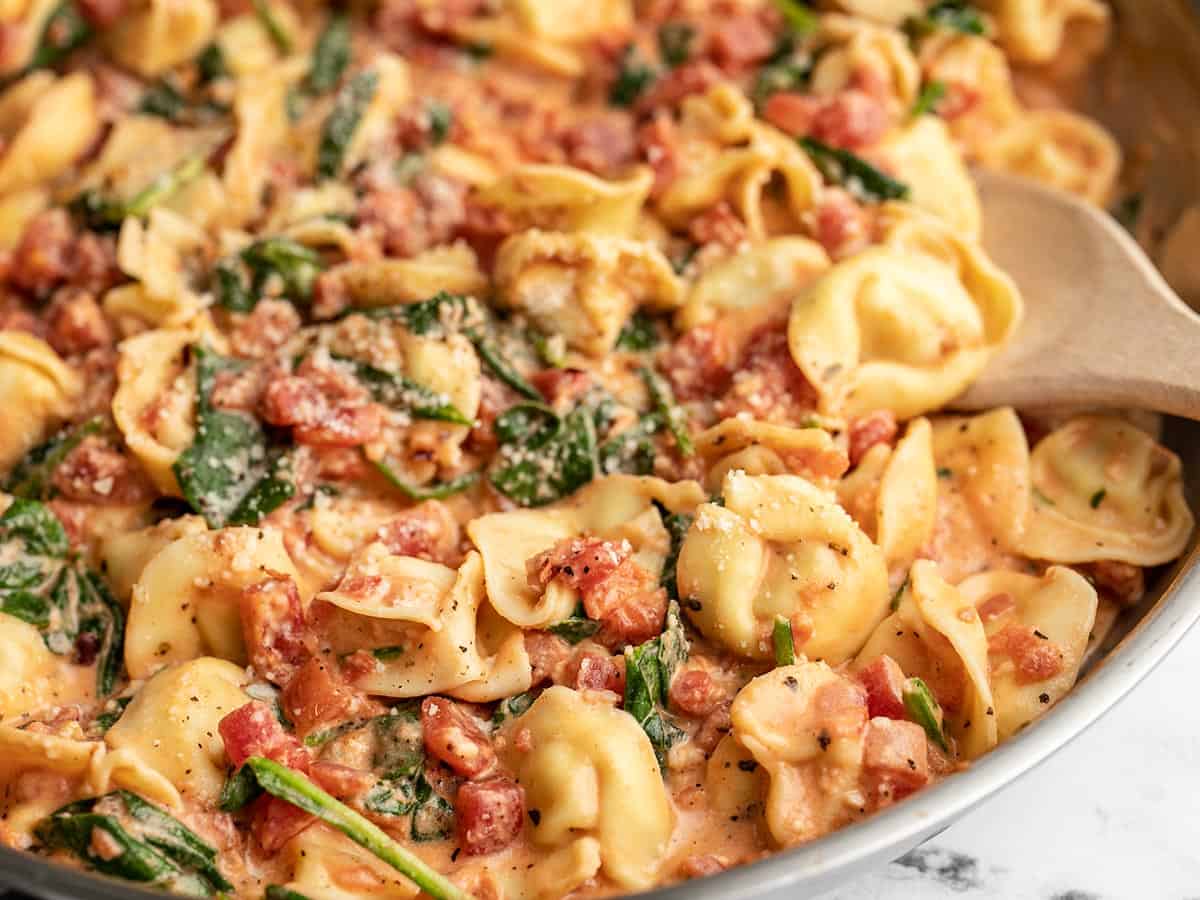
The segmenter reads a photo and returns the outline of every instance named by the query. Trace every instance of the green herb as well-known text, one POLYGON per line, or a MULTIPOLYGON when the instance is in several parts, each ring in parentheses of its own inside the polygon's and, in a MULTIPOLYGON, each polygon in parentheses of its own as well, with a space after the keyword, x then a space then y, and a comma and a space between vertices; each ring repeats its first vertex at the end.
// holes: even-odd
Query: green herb
POLYGON ((204 173, 206 164, 201 156, 187 158, 174 169, 162 174, 127 201, 107 197, 93 189, 83 191, 70 202, 69 207, 89 229, 101 231, 118 228, 127 217, 144 217, 155 207, 164 202, 188 184, 204 173))
POLYGON ((937 107, 946 95, 947 89, 944 82, 933 80, 924 83, 911 111, 911 117, 915 119, 927 114, 937 114, 937 107))
POLYGON ((132 699, 131 696, 110 701, 115 705, 115 708, 99 714, 94 718, 92 725, 95 732, 102 735, 108 731, 117 722, 132 699))
POLYGON ((653 319, 639 310, 628 320, 619 333, 616 343, 616 349, 636 352, 647 351, 658 345, 659 341, 659 335, 653 319))
POLYGON ((1056 506, 1055 501, 1050 498, 1040 490, 1037 486, 1033 486, 1031 490, 1033 497, 1044 505, 1052 506, 1056 506))
POLYGON ((46 848, 71 852, 92 868, 104 874, 166 888, 175 892, 197 896, 210 896, 217 892, 233 891, 233 885, 224 878, 216 865, 217 851, 184 825, 157 806, 128 791, 118 790, 102 797, 79 801, 60 808, 38 824, 35 829, 36 836, 46 848), (116 855, 98 852, 92 835, 95 830, 103 831, 122 851, 116 855))
POLYGON ((451 108, 442 103, 436 102, 430 102, 427 108, 430 138, 432 143, 435 147, 443 143, 449 135, 453 124, 453 112, 451 108))
POLYGON ((547 426, 530 433, 522 433, 515 418, 505 419, 497 433, 509 435, 509 441, 502 440, 497 456, 498 464, 490 473, 490 481, 497 490, 522 506, 541 506, 567 496, 593 479, 598 469, 596 433, 591 411, 581 406, 575 409, 553 427, 547 426))
POLYGON ((201 82, 206 83, 230 76, 230 72, 221 46, 217 42, 212 42, 204 49, 196 59, 196 64, 201 82))
POLYGON ((667 591, 670 600, 678 600, 677 573, 677 563, 684 539, 694 520, 693 516, 681 513, 668 513, 666 508, 655 502, 670 537, 670 546, 664 562, 659 584, 667 591))
POLYGON ((292 804, 324 821, 398 871, 436 900, 470 900, 464 892, 417 856, 396 842, 371 822, 322 790, 301 774, 263 757, 251 757, 246 763, 263 789, 272 795, 292 804))
POLYGON ((657 41, 660 55, 664 63, 671 67, 675 67, 687 62, 691 55, 693 44, 697 33, 693 26, 685 22, 667 22, 659 27, 657 33, 657 41))
POLYGON ((172 468, 184 497, 195 511, 203 515, 210 527, 219 528, 231 524, 255 524, 295 494, 288 455, 272 451, 261 425, 253 416, 240 411, 217 409, 212 405, 211 397, 217 376, 222 372, 241 369, 246 363, 222 357, 202 346, 193 346, 197 374, 196 431, 193 443, 176 460, 172 468))
POLYGON ((634 648, 625 648, 626 676, 623 707, 639 724, 647 734, 661 765, 665 764, 666 752, 685 735, 664 712, 668 702, 670 683, 677 669, 688 657, 689 647, 677 602, 671 601, 668 606, 664 630, 660 635, 634 648))
POLYGON ((405 376, 382 369, 361 361, 336 356, 334 357, 353 366, 355 376, 368 390, 376 401, 394 409, 406 410, 415 418, 443 421, 455 424, 470 426, 473 422, 443 395, 413 381, 405 376))
POLYGON ((911 39, 918 39, 941 29, 951 30, 970 35, 982 36, 986 34, 986 25, 980 12, 969 4, 960 0, 946 0, 933 4, 923 15, 909 19, 905 24, 905 29, 911 39))
POLYGON ((267 0, 253 0, 254 12, 261 25, 267 32, 272 42, 281 53, 286 55, 291 53, 293 47, 291 37, 275 16, 267 0))
POLYGON ((252 772, 243 767, 231 773, 224 783, 218 801, 218 808, 225 812, 236 812, 244 808, 262 793, 252 772))
POLYGON ((441 482, 425 485, 415 485, 407 482, 399 476, 385 460, 370 460, 371 464, 389 483, 409 499, 419 501, 434 499, 441 500, 470 489, 480 480, 479 472, 470 472, 446 482, 441 482))
POLYGON ((793 630, 790 623, 784 616, 777 616, 773 625, 772 636, 776 666, 787 666, 794 665, 796 661, 793 630))
POLYGON ((634 424, 606 440, 598 449, 598 462, 600 471, 604 474, 624 473, 639 475, 652 474, 656 450, 652 438, 663 429, 662 418, 654 412, 643 416, 634 424))
POLYGON ((500 444, 517 443, 536 448, 542 446, 558 434, 562 428, 562 419, 549 407, 542 404, 527 403, 515 405, 497 416, 493 424, 494 433, 500 444))
POLYGON ((530 691, 499 701, 493 713, 492 720, 492 726, 498 726, 511 719, 517 718, 524 714, 532 706, 536 699, 535 695, 530 691))
POLYGON ((421 766, 412 776, 396 776, 379 780, 364 797, 364 805, 367 810, 382 815, 410 818, 409 835, 414 841, 421 842, 446 839, 453 828, 453 808, 445 799, 435 792, 427 779, 421 766))
POLYGON ((273 279, 285 298, 305 305, 310 301, 314 284, 323 267, 320 256, 314 251, 290 238, 277 236, 258 240, 248 246, 235 256, 219 261, 214 269, 214 289, 217 300, 223 307, 233 312, 251 312, 273 279))
POLYGON ((592 636, 598 631, 600 626, 599 622, 588 618, 582 604, 579 604, 571 616, 550 625, 546 626, 545 630, 562 638, 570 644, 574 645, 592 636))
POLYGON ((899 610, 903 596, 910 584, 910 576, 906 576, 904 580, 893 595, 890 604, 890 611, 895 612, 899 610))
POLYGON ((811 33, 817 29, 819 22, 816 12, 806 3, 799 0, 774 0, 775 6, 782 14, 789 28, 794 32, 802 35, 811 33))
POLYGON ((948 467, 940 467, 936 470, 936 474, 939 479, 949 479, 953 477, 953 470, 948 467))
POLYGON ((756 77, 751 93, 756 105, 760 107, 772 94, 801 91, 806 88, 811 78, 812 64, 808 57, 797 59, 790 59, 764 66, 756 77))
POLYGON ((393 646, 378 647, 371 650, 371 655, 376 659, 382 662, 390 662, 402 658, 407 653, 407 649, 401 645, 391 645, 393 646))
POLYGON ((379 77, 376 72, 368 70, 356 74, 338 94, 333 109, 324 123, 318 147, 317 173, 318 179, 330 179, 339 177, 347 150, 360 123, 377 90, 379 77))
POLYGON ((72 557, 69 542, 61 523, 49 508, 38 501, 16 497, 0 518, 0 610, 38 628, 48 649, 59 656, 81 654, 84 661, 97 660, 96 691, 101 698, 112 694, 119 676, 123 655, 124 613, 101 578, 72 557))
POLYGON ((609 91, 609 103, 614 106, 623 107, 631 107, 657 77, 656 72, 641 59, 635 46, 631 43, 623 51, 619 59, 617 75, 609 91))
POLYGON ((701 248, 699 244, 688 244, 684 249, 671 257, 670 260, 673 271, 678 275, 683 275, 687 270, 701 248))
POLYGON ((136 111, 146 114, 160 117, 172 122, 179 121, 188 105, 188 100, 168 80, 160 79, 149 86, 142 96, 136 111))
POLYGON ((922 679, 914 677, 906 681, 902 690, 903 703, 910 718, 924 729, 929 739, 945 752, 949 752, 949 745, 943 730, 941 708, 933 694, 922 679))
POLYGON ((490 371, 500 380, 522 396, 534 401, 543 399, 541 393, 526 380, 515 367, 503 355, 494 341, 478 333, 472 339, 478 355, 490 371))
POLYGON ((72 52, 87 43, 94 34, 93 28, 81 12, 74 0, 63 0, 46 19, 30 61, 20 74, 24 74, 37 69, 55 67, 72 52))
POLYGON ((1106 497, 1107 493, 1106 488, 1102 488, 1098 490, 1090 497, 1089 504, 1092 509, 1097 509, 1102 504, 1106 497))
POLYGON ((29 452, 13 467, 2 486, 8 493, 29 499, 44 500, 49 498, 52 488, 51 482, 54 471, 73 450, 87 437, 101 433, 104 427, 104 420, 98 416, 80 424, 66 428, 29 452))
POLYGON ((695 451, 687 426, 687 417, 683 409, 676 404, 669 383, 661 376, 646 366, 639 370, 654 405, 654 410, 661 418, 673 437, 680 454, 684 456, 692 456, 695 451))
POLYGON ((560 339, 556 340, 534 329, 530 329, 527 335, 528 339, 542 363, 553 368, 561 368, 565 366, 566 361, 565 342, 560 339))
POLYGON ((264 893, 264 900, 310 900, 310 898, 306 895, 281 885, 268 885, 264 893))
POLYGON ((465 55, 473 62, 478 63, 485 61, 493 56, 494 52, 494 48, 491 44, 484 42, 474 42, 465 45, 460 48, 465 55))
POLYGON ((311 65, 305 79, 305 87, 311 94, 323 94, 336 87, 350 61, 352 32, 349 17, 344 13, 339 12, 331 15, 314 48, 311 65))
POLYGON ((909 199, 910 190, 908 186, 892 178, 860 157, 847 150, 835 148, 808 137, 799 139, 799 144, 808 154, 826 181, 841 185, 860 200, 866 202, 878 202, 909 199))

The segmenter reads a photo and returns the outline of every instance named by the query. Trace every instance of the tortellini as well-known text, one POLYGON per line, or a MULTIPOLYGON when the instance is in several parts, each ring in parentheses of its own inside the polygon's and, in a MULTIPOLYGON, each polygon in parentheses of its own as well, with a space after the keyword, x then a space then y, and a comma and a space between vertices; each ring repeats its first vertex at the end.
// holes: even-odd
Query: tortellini
POLYGON ((192 444, 195 434, 195 401, 196 389, 194 367, 190 360, 189 347, 198 340, 200 332, 193 329, 156 329, 125 340, 119 347, 120 353, 117 365, 117 388, 112 401, 113 417, 128 447, 138 459, 157 488, 165 493, 179 495, 179 488, 172 467, 179 455, 192 444))
POLYGON ((453 245, 434 248, 409 259, 387 259, 347 262, 335 271, 355 307, 385 306, 428 299, 442 289, 452 294, 480 296, 489 288, 487 279, 480 269, 476 255, 467 244, 459 242, 453 245))
POLYGON ((563 335, 569 345, 592 356, 600 356, 612 349, 628 316, 641 305, 669 311, 683 302, 683 288, 666 257, 654 245, 622 238, 582 234, 543 232, 535 229, 519 233, 505 241, 498 251, 494 276, 502 303, 522 312, 547 333, 563 335))
POLYGON ((0 95, 0 195, 41 184, 62 174, 90 147, 100 131, 100 121, 96 106, 96 92, 92 77, 85 71, 59 77, 40 70, 30 74, 0 95))
POLYGON ((688 616, 706 638, 743 657, 768 660, 772 655, 771 632, 778 615, 789 621, 797 638, 797 652, 837 665, 854 655, 886 614, 889 597, 886 566, 881 552, 831 496, 805 479, 792 475, 751 476, 735 471, 726 476, 721 493, 725 505, 703 504, 684 540, 678 560, 678 589, 688 616))
POLYGON ((819 412, 851 418, 878 409, 889 408, 902 420, 939 408, 963 390, 1016 331, 1023 308, 1016 286, 973 245, 955 238, 940 222, 913 212, 896 213, 899 220, 883 244, 838 263, 796 299, 789 318, 788 337, 792 358, 817 391, 819 412))
POLYGON ((628 540, 634 551, 633 559, 650 573, 660 572, 670 547, 670 538, 652 501, 656 500, 673 512, 690 511, 703 501, 705 494, 699 484, 687 481, 671 484, 655 478, 613 475, 597 480, 553 507, 488 514, 472 520, 467 526, 468 533, 483 557, 487 596, 494 609, 509 622, 527 628, 541 627, 569 617, 578 601, 575 591, 554 580, 540 596, 528 585, 525 562, 564 539, 585 534, 609 540, 628 540))
POLYGON ((480 192, 481 199, 510 215, 518 225, 554 231, 582 232, 631 238, 643 205, 649 195, 654 176, 643 166, 621 181, 606 181, 580 169, 558 165, 526 164, 512 170, 480 192))
MULTIPOLYGON (((356 685, 369 693, 394 697, 414 697, 451 690, 470 684, 488 700, 499 699, 486 684, 475 684, 495 674, 496 659, 483 660, 476 645, 476 621, 484 600, 483 567, 479 554, 471 553, 458 571, 426 560, 389 554, 384 545, 377 543, 369 545, 353 560, 339 588, 315 595, 316 613, 335 653, 343 654, 362 649, 376 649, 374 668, 355 677, 356 685)), ((514 674, 519 692, 529 687, 528 656, 515 660, 517 667, 524 661, 524 669, 514 674)), ((512 667, 512 656, 499 661, 512 667)))
POLYGON ((947 127, 940 118, 926 114, 882 141, 879 152, 890 162, 894 175, 910 187, 911 202, 939 217, 957 234, 975 242, 979 239, 982 223, 982 213, 976 189, 963 161, 961 153, 953 141, 947 127))
POLYGON ((867 715, 865 697, 857 686, 821 662, 804 662, 777 668, 752 680, 738 694, 731 707, 732 735, 766 771, 770 780, 764 811, 767 827, 776 844, 787 847, 806 842, 852 820, 863 805, 859 788, 867 715))
POLYGON ((1008 62, 1001 50, 985 37, 964 34, 944 28, 922 40, 918 56, 927 80, 940 82, 947 86, 947 103, 962 105, 949 120, 946 125, 969 157, 978 157, 993 137, 1012 123, 1022 112, 1015 94, 1008 62))
POLYGON ((224 747, 217 725, 224 716, 251 700, 242 689, 247 678, 243 668, 225 660, 204 657, 177 664, 158 673, 143 686, 115 724, 105 733, 104 742, 114 751, 124 751, 162 775, 184 796, 205 804, 214 803, 220 794, 228 770, 224 747))
MULTIPOLYGON (((920 70, 904 35, 899 30, 862 22, 843 16, 828 16, 823 18, 819 39, 823 47, 811 76, 812 89, 819 94, 834 94, 849 86, 866 71, 885 89, 892 115, 901 116, 911 109, 921 84, 920 70)), ((894 9, 905 4, 886 4, 894 9)))
POLYGON ((944 712, 944 727, 957 743, 959 756, 972 760, 996 746, 998 738, 997 716, 989 678, 988 639, 981 619, 972 601, 942 578, 935 563, 921 559, 913 564, 907 584, 900 594, 898 608, 880 624, 852 665, 855 670, 886 654, 895 660, 907 676, 921 677, 932 690, 944 712))
POLYGON ((1042 63, 1052 60, 1062 48, 1068 26, 1077 22, 1105 23, 1108 17, 1108 8, 1098 0, 985 0, 981 5, 991 13, 996 22, 999 41, 1013 58, 1023 62, 1042 63))
POLYGON ((204 231, 182 216, 164 209, 151 210, 146 225, 134 217, 127 218, 122 226, 118 244, 118 262, 123 272, 138 282, 111 289, 105 296, 104 308, 112 317, 133 316, 155 327, 174 327, 186 325, 196 314, 201 305, 201 298, 189 282, 188 261, 197 257, 204 258, 210 245, 204 231))
POLYGON ((1033 179, 1074 194, 1101 206, 1110 199, 1121 165, 1121 151, 1114 138, 1100 126, 1077 114, 1060 110, 1034 110, 1025 113, 981 149, 978 156, 984 165, 1033 179))
POLYGON ((0 470, 6 470, 46 437, 50 430, 69 416, 83 388, 79 375, 61 359, 45 341, 24 332, 0 330, 0 408, 7 410, 5 426, 0 433, 0 470))
POLYGON ((741 331, 748 331, 765 320, 784 315, 796 294, 830 266, 827 252, 816 242, 800 237, 782 237, 769 240, 715 263, 698 277, 676 317, 676 324, 683 331, 725 315, 741 331))
POLYGON ((6 721, 67 699, 81 687, 80 679, 71 677, 68 667, 59 663, 60 658, 50 652, 37 629, 32 625, 5 613, 0 613, 0 720, 6 721))
POLYGON ((292 877, 285 887, 304 896, 329 900, 363 900, 368 897, 384 900, 405 900, 418 896, 419 890, 414 883, 337 831, 320 823, 303 830, 288 842, 283 851, 284 856, 291 868, 292 877))
POLYGON ((1003 741, 1043 714, 1069 691, 1076 681, 1096 618, 1097 596, 1095 589, 1080 575, 1067 567, 1051 566, 1042 577, 1013 572, 994 571, 976 575, 963 581, 957 588, 964 598, 978 608, 990 602, 999 604, 996 611, 985 618, 985 631, 990 639, 1001 635, 1000 647, 993 647, 989 680, 993 694, 999 740, 1003 741), (1017 629, 1026 642, 1031 641, 1049 664, 1041 671, 1034 665, 1026 672, 1002 652, 1006 629, 1017 629))
POLYGON ((1029 467, 1033 498, 1021 549, 1028 557, 1066 563, 1117 560, 1140 566, 1158 565, 1174 559, 1183 551, 1195 523, 1184 496, 1181 464, 1178 457, 1128 421, 1106 416, 1077 417, 1040 441, 1031 454, 1029 467))
POLYGON ((146 678, 162 666, 210 655, 244 664, 245 660, 239 605, 243 589, 271 577, 296 577, 295 569, 285 549, 280 532, 272 528, 234 527, 186 535, 165 546, 147 563, 133 587, 126 634, 125 661, 131 678, 146 678))
POLYGON ((207 527, 202 516, 189 515, 166 519, 150 527, 108 534, 101 538, 99 553, 107 579, 115 595, 123 602, 127 603, 132 595, 133 588, 147 565, 157 554, 169 544, 185 536, 206 531, 207 527))
POLYGON ((912 421, 894 449, 884 442, 870 449, 853 472, 844 479, 838 488, 839 500, 881 550, 891 572, 905 571, 932 536, 935 528, 938 502, 938 479, 933 454, 932 429, 928 420, 921 418, 912 421))
POLYGON ((560 685, 548 688, 515 725, 529 738, 530 750, 513 753, 511 761, 526 792, 527 808, 540 811, 531 831, 534 844, 558 848, 583 836, 594 836, 598 841, 602 873, 627 890, 643 890, 655 884, 674 826, 674 813, 649 739, 630 715, 609 705, 596 694, 582 694, 560 685))
POLYGON ((106 34, 107 49, 121 64, 147 78, 152 78, 177 65, 194 59, 210 41, 218 21, 218 5, 212 0, 142 0, 135 7, 123 15, 106 34))
POLYGON ((844 473, 849 463, 844 451, 838 447, 828 431, 819 427, 795 428, 738 417, 725 419, 694 437, 697 452, 709 465, 705 486, 716 492, 728 472, 739 470, 751 475, 798 474, 821 486, 829 486, 844 473))
POLYGON ((536 38, 543 38, 562 43, 577 43, 586 41, 598 35, 628 28, 633 24, 633 10, 630 0, 512 0, 511 5, 518 22, 536 38))

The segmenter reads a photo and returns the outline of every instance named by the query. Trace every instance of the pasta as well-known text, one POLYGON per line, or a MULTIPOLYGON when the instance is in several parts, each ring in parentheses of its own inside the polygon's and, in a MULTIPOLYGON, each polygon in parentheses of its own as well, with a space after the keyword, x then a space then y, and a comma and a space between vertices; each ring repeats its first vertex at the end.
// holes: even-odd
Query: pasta
POLYGON ((953 412, 955 400, 1020 333, 1026 300, 988 253, 975 167, 1007 170, 1102 204, 1129 181, 1116 140, 1041 81, 1083 69, 1081 33, 1107 21, 1094 0, 990 0, 986 2, 518 0, 341 4, 287 0, 0 0, 0 694, 0 844, 153 889, 236 900, 583 899, 659 889, 811 842, 953 776, 1035 723, 1069 693, 1155 572, 1185 554, 1195 532, 1181 461, 1163 442, 1161 417, 1109 410, 953 412))

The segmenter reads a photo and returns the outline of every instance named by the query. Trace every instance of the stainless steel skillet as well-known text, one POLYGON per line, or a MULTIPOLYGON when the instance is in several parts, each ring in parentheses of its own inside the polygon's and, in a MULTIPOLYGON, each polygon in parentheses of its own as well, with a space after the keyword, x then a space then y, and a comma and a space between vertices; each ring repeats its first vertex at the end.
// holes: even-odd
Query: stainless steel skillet
MULTIPOLYGON (((1160 572, 1146 601, 1120 618, 1101 657, 1072 692, 1042 720, 961 773, 876 816, 813 843, 715 877, 653 892, 649 896, 665 900, 729 897, 812 896, 896 858, 942 830, 997 791, 1019 778, 1085 731, 1151 672, 1200 617, 1200 547, 1195 536, 1183 560, 1160 572)), ((1099 77, 1079 87, 1078 103, 1114 130, 1125 144, 1147 187, 1137 233, 1183 298, 1200 309, 1200 264, 1194 274, 1186 265, 1200 247, 1200 115, 1200 5, 1178 0, 1114 0, 1117 15, 1115 40, 1099 77), (1194 208, 1197 225, 1193 236, 1177 228, 1189 215, 1194 208)), ((51 863, 37 857, 0 847, 0 888, 46 900, 151 900, 160 894, 51 863)), ((1200 510, 1200 423, 1169 420, 1164 441, 1183 459, 1189 503, 1200 510)))

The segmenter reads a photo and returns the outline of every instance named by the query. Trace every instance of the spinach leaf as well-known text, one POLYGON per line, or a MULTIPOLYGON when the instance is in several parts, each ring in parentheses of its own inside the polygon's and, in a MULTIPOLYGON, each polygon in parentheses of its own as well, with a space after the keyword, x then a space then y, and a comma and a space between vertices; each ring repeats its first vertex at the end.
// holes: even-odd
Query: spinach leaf
POLYGON ((272 884, 267 886, 264 893, 264 900, 312 900, 308 896, 299 892, 281 885, 272 884))
POLYGON ((217 805, 220 810, 226 812, 237 812, 248 805, 262 793, 251 771, 243 767, 231 773, 223 784, 217 805))
POLYGON ((889 200, 907 200, 911 192, 908 186, 896 180, 850 151, 830 146, 808 137, 799 139, 799 144, 808 154, 826 181, 841 185, 860 200, 866 202, 881 202, 889 200))
POLYGON ((195 61, 201 82, 206 84, 218 79, 230 76, 230 72, 221 44, 214 42, 206 46, 204 50, 198 55, 195 61))
POLYGON ((35 827, 35 834, 45 847, 71 852, 91 867, 104 874, 151 884, 189 895, 210 896, 219 891, 233 891, 233 886, 218 869, 216 849, 162 809, 129 791, 119 790, 101 797, 79 801, 58 809, 35 827), (94 828, 104 832, 123 851, 115 855, 98 852, 92 834, 94 828))
POLYGON ((258 240, 248 246, 235 256, 219 261, 213 271, 214 289, 218 303, 232 312, 249 312, 253 310, 271 282, 275 281, 284 297, 296 303, 306 304, 310 301, 315 280, 323 268, 322 260, 315 251, 289 238, 277 236, 258 240))
POLYGON ((245 363, 222 357, 202 346, 193 346, 197 367, 196 435, 191 446, 184 451, 172 466, 184 497, 196 512, 204 516, 210 527, 219 528, 229 524, 255 524, 295 494, 288 456, 270 446, 260 423, 248 413, 214 408, 210 399, 218 373, 241 368, 245 363))
POLYGON ((920 38, 940 29, 952 30, 971 35, 981 36, 986 34, 986 25, 980 12, 970 4, 959 0, 943 0, 929 7, 923 15, 909 19, 905 24, 905 29, 911 38, 920 38))
POLYGON ((317 174, 319 179, 336 178, 341 172, 346 152, 361 121, 377 90, 379 77, 376 72, 369 70, 356 74, 338 94, 333 109, 324 123, 318 147, 317 174))
POLYGON ((655 504, 659 511, 670 538, 670 547, 663 564, 660 583, 672 600, 678 600, 677 571, 677 564, 683 541, 694 520, 693 516, 681 513, 671 513, 656 500, 655 504))
POLYGON ((942 710, 937 700, 925 682, 918 677, 911 677, 905 682, 902 691, 902 699, 909 718, 924 729, 929 739, 945 752, 950 752, 949 743, 944 733, 942 710))
POLYGON ((497 439, 501 444, 519 443, 527 447, 537 448, 542 446, 558 434, 562 428, 562 419, 549 407, 542 404, 529 403, 516 405, 503 412, 494 420, 493 428, 497 439))
POLYGON ((385 460, 370 460, 371 464, 389 483, 409 499, 416 501, 434 499, 441 500, 469 489, 479 481, 480 476, 478 472, 470 472, 449 481, 423 485, 414 485, 401 478, 385 460))
POLYGON ((173 122, 178 121, 182 116, 188 102, 181 92, 165 79, 160 79, 149 86, 142 96, 137 107, 137 111, 146 114, 160 117, 173 122))
POLYGON ((625 473, 639 475, 652 474, 656 449, 652 439, 664 427, 660 415, 652 413, 643 416, 634 424, 606 440, 598 449, 598 466, 603 474, 625 473))
POLYGON ((276 17, 267 0, 253 0, 253 6, 255 14, 261 25, 267 32, 272 42, 281 53, 285 55, 292 53, 293 46, 291 37, 276 17))
POLYGON ((480 358, 491 372, 501 381, 525 398, 536 401, 542 399, 541 393, 526 380, 515 367, 504 356, 495 342, 480 332, 469 334, 480 358))
POLYGON ((104 428, 103 418, 95 417, 78 425, 66 428, 29 452, 13 467, 3 485, 3 489, 11 494, 29 499, 44 500, 49 498, 51 491, 51 481, 54 471, 73 450, 88 436, 99 434, 104 428))
POLYGON ((382 369, 361 361, 333 356, 353 366, 355 376, 368 390, 376 401, 392 408, 409 411, 415 418, 435 420, 470 426, 473 421, 459 410, 443 395, 413 381, 405 376, 382 369))
POLYGON ((92 723, 92 730, 99 735, 103 735, 119 720, 125 709, 131 701, 133 697, 126 697, 112 699, 109 704, 114 707, 96 715, 92 723))
POLYGON ((499 702, 494 710, 491 722, 494 727, 498 726, 511 719, 517 718, 524 714, 534 703, 536 696, 531 692, 524 692, 499 702))
POLYGON ((46 19, 31 59, 21 74, 42 68, 50 68, 59 64, 72 52, 87 43, 94 34, 93 28, 81 12, 74 0, 63 0, 46 19))
POLYGON ((410 817, 409 834, 416 841, 440 840, 448 836, 453 826, 453 808, 434 790, 425 776, 425 755, 421 724, 416 707, 409 707, 371 720, 374 739, 373 769, 381 773, 380 779, 365 796, 364 805, 368 810, 382 815, 410 817))
POLYGON ((545 630, 562 638, 572 645, 577 644, 593 635, 598 631, 600 626, 599 622, 589 619, 581 602, 569 617, 546 626, 545 630))
POLYGON ((566 352, 565 343, 561 336, 548 336, 534 329, 530 329, 527 336, 541 362, 545 365, 552 368, 561 368, 565 366, 566 360, 566 352))
POLYGON ((110 695, 115 688, 123 657, 124 613, 101 578, 70 557, 70 545, 62 525, 48 507, 34 500, 15 498, 0 520, 0 610, 38 628, 48 649, 58 655, 71 655, 81 666, 96 662, 96 692, 101 697, 110 695))
POLYGON ((794 32, 801 34, 809 34, 817 29, 819 22, 816 12, 803 0, 774 0, 776 8, 781 12, 789 28, 794 32))
POLYGON ((690 457, 695 451, 687 426, 687 417, 683 409, 676 404, 669 383, 660 375, 646 366, 639 370, 654 405, 654 412, 662 421, 670 432, 681 455, 690 457))
POLYGON ((541 506, 567 496, 593 479, 598 469, 596 433, 591 411, 580 406, 566 416, 557 428, 545 433, 541 432, 519 441, 502 442, 498 454, 498 464, 490 473, 490 480, 497 490, 522 506, 541 506))
POLYGON ((676 67, 688 61, 692 52, 692 47, 696 37, 696 29, 691 25, 685 22, 666 22, 657 29, 657 42, 660 55, 664 63, 671 67, 676 67))
POLYGON ((937 114, 938 104, 945 98, 947 88, 944 82, 933 80, 924 83, 911 111, 911 117, 915 119, 927 114, 937 114))
POLYGON ((1132 233, 1135 229, 1145 204, 1145 196, 1141 193, 1131 193, 1120 199, 1110 211, 1114 218, 1128 231, 1132 233))
POLYGON ((625 648, 626 678, 623 706, 626 712, 633 716, 649 737, 661 766, 665 764, 666 752, 684 736, 684 732, 675 725, 665 711, 668 700, 670 683, 678 667, 688 658, 689 646, 683 626, 678 603, 672 600, 668 607, 664 631, 658 636, 638 646, 625 648))
POLYGON ((638 352, 652 349, 659 344, 659 335, 653 319, 639 310, 633 314, 620 331, 615 345, 617 349, 638 352))
POLYGON ((432 102, 428 104, 427 111, 430 139, 434 147, 438 146, 446 140, 450 133, 454 121, 453 110, 445 104, 438 102, 432 102))
POLYGON ((658 76, 651 67, 641 60, 635 45, 630 44, 622 51, 615 80, 611 86, 608 97, 610 105, 621 107, 631 107, 658 76))
POLYGON ((344 12, 334 12, 320 35, 314 49, 310 68, 305 79, 305 86, 311 94, 322 94, 336 87, 350 61, 352 32, 349 18, 344 12))
POLYGON ((163 173, 129 199, 123 200, 107 196, 94 189, 84 190, 70 202, 69 208, 89 229, 100 231, 118 229, 126 217, 144 217, 153 209, 203 174, 206 164, 203 157, 195 156, 185 160, 173 169, 163 173))
POLYGON ((794 665, 796 660, 793 631, 790 623, 784 616, 777 616, 773 626, 772 637, 775 662, 777 667, 794 665))

